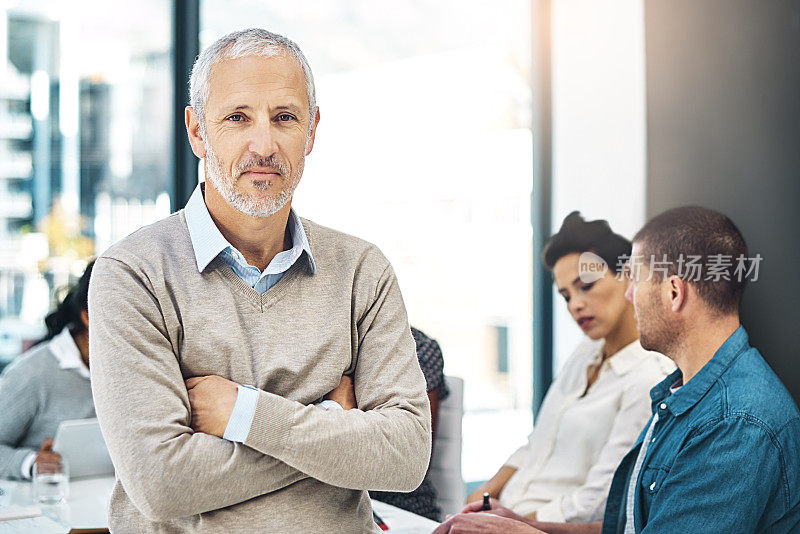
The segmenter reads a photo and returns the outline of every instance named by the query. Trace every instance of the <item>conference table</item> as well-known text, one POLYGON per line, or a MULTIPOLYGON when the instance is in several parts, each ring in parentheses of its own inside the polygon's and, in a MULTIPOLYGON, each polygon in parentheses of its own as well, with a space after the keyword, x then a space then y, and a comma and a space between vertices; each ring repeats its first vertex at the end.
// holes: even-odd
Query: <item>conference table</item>
MULTIPOLYGON (((66 502, 58 505, 38 505, 33 502, 30 482, 5 480, 0 479, 0 518, 9 513, 31 511, 41 513, 35 517, 0 521, 0 534, 34 533, 41 534, 83 534, 108 532, 107 508, 110 494, 114 484, 114 477, 96 478, 70 481, 68 498, 66 502)), ((379 501, 373 501, 373 510, 382 518, 389 528, 388 532, 399 534, 430 534, 438 523, 379 501)))

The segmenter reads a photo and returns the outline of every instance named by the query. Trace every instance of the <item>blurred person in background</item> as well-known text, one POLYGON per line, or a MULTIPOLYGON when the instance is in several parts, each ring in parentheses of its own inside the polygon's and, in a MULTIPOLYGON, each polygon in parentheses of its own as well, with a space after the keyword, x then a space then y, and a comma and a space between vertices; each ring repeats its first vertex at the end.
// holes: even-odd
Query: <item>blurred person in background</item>
POLYGON ((28 351, 17 358, 4 370, 0 388, 0 478, 27 479, 31 477, 31 469, 34 462, 44 465, 60 463, 60 456, 52 450, 52 440, 60 423, 65 420, 91 418, 96 417, 90 384, 87 298, 89 282, 94 261, 88 265, 77 283, 71 287, 55 309, 45 319, 48 334, 28 351))
POLYGON ((755 282, 760 255, 750 257, 742 234, 730 218, 709 208, 690 206, 668 210, 652 219, 634 236, 631 259, 624 271, 630 282, 626 296, 634 305, 644 347, 661 352, 677 363, 677 369, 651 390, 651 417, 615 472, 602 522, 584 524, 540 522, 518 515, 493 500, 488 511, 482 512, 482 502, 473 502, 437 528, 434 534, 496 532, 523 534, 607 534, 721 532, 786 534, 799 532, 800 514, 800 414, 794 400, 756 348, 749 344, 749 337, 739 318, 742 296, 751 275, 755 282))
POLYGON ((650 389, 675 369, 675 364, 662 355, 642 348, 632 303, 624 297, 630 281, 618 275, 631 252, 631 241, 613 232, 605 220, 585 221, 577 211, 566 216, 558 233, 552 236, 542 254, 543 263, 553 273, 554 281, 572 317, 586 336, 570 357, 547 392, 528 442, 513 453, 496 474, 469 496, 468 502, 481 501, 484 491, 521 516, 548 522, 588 522, 601 520, 614 471, 620 461, 632 446, 650 416, 650 389), (587 257, 611 267, 590 277, 578 270, 587 257))

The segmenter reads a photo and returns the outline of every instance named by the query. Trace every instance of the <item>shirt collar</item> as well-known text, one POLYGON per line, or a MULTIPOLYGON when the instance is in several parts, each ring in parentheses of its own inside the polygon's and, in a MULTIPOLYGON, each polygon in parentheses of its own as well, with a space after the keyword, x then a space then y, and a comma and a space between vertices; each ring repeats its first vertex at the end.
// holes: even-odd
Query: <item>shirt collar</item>
MULTIPOLYGON (((196 259, 198 271, 202 272, 214 258, 229 247, 235 249, 223 236, 212 219, 209 212, 204 199, 203 188, 204 184, 200 183, 194 190, 184 210, 185 217, 196 259)), ((290 211, 288 225, 290 229, 293 244, 293 248, 300 247, 307 255, 312 273, 316 273, 316 266, 311 251, 307 236, 300 219, 292 207, 290 211)))
POLYGON ((90 371, 82 358, 80 351, 75 342, 68 328, 64 328, 61 332, 52 338, 49 342, 48 347, 59 363, 59 367, 66 370, 75 369, 79 374, 85 378, 90 378, 90 371))
POLYGON ((624 347, 608 359, 608 363, 612 370, 619 376, 623 376, 645 359, 648 357, 648 352, 642 348, 638 339, 624 347))
POLYGON ((683 378, 682 372, 678 369, 653 388, 650 393, 654 413, 657 405, 663 401, 675 416, 680 416, 696 404, 708 391, 735 359, 740 354, 749 348, 749 338, 743 326, 739 326, 715 353, 712 357, 689 382, 683 385, 675 395, 671 395, 670 388, 683 378))

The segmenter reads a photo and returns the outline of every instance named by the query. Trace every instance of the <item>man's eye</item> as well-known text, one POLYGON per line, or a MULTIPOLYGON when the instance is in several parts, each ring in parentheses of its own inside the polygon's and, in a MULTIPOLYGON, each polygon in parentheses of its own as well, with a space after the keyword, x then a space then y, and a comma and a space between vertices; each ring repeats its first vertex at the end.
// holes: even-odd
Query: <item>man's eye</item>
POLYGON ((233 122, 240 122, 244 120, 244 116, 240 114, 233 114, 226 119, 233 122))
POLYGON ((282 114, 281 114, 277 116, 278 121, 283 122, 288 122, 294 120, 294 116, 290 114, 286 113, 282 114))

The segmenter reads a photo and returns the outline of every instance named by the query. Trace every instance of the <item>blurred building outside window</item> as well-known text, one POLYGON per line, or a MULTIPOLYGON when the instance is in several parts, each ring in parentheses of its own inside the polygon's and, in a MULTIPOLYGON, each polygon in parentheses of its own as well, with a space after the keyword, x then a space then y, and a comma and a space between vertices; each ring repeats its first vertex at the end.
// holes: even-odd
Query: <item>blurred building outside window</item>
POLYGON ((0 368, 44 333, 42 319, 50 307, 55 292, 81 273, 87 260, 127 234, 170 213, 171 157, 169 153, 172 79, 170 67, 171 3, 151 0, 129 4, 82 0, 67 3, 50 0, 6 1, 0 8, 0 368))

